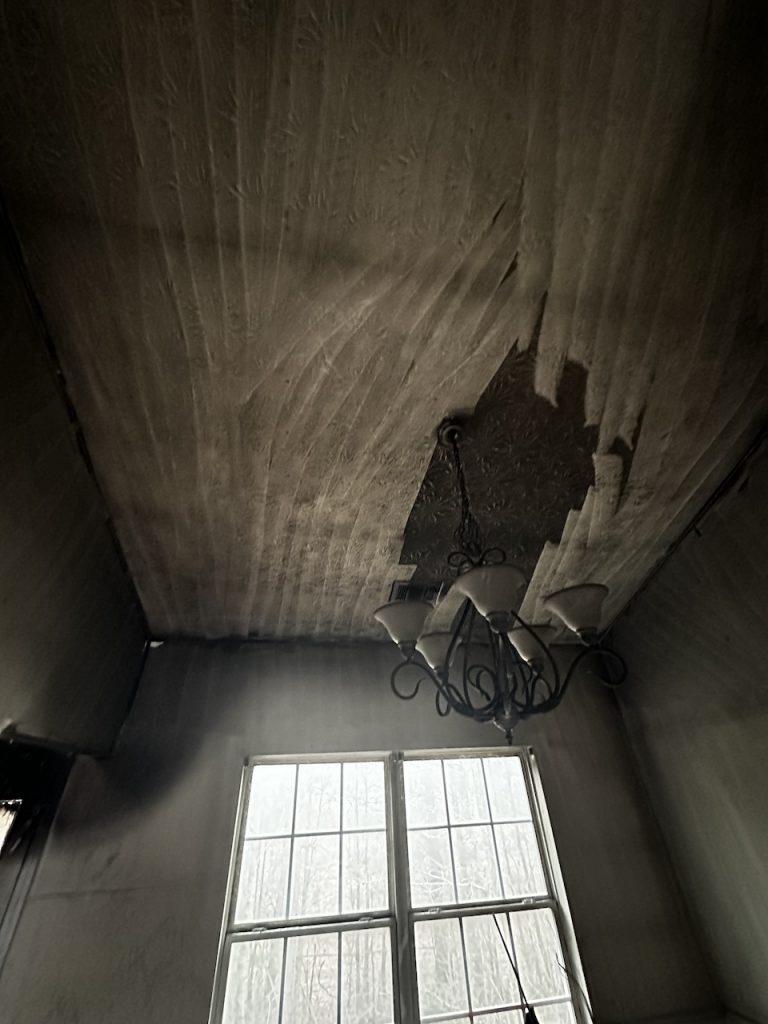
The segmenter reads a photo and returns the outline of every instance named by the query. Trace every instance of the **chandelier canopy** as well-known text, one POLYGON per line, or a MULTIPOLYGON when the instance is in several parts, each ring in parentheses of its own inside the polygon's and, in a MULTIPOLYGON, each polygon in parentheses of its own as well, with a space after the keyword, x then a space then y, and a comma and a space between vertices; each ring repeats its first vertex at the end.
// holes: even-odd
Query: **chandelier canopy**
POLYGON ((393 600, 373 613, 399 648, 403 659, 393 670, 390 681, 394 694, 402 700, 413 700, 425 679, 434 684, 436 710, 442 717, 452 711, 480 722, 491 722, 503 731, 510 744, 516 723, 533 715, 551 711, 560 704, 578 667, 588 659, 591 674, 610 687, 624 682, 627 667, 619 654, 603 645, 600 634, 601 611, 609 588, 592 582, 564 588, 547 596, 542 603, 549 621, 529 624, 518 613, 529 583, 520 569, 508 563, 503 549, 485 547, 478 522, 472 512, 460 451, 461 421, 448 418, 438 429, 438 441, 452 457, 460 503, 460 520, 454 534, 456 548, 446 559, 456 577, 449 591, 462 599, 449 631, 430 630, 428 623, 436 606, 424 600, 393 600), (412 675, 410 688, 402 689, 402 675, 412 675), (568 646, 568 637, 579 646, 568 646))

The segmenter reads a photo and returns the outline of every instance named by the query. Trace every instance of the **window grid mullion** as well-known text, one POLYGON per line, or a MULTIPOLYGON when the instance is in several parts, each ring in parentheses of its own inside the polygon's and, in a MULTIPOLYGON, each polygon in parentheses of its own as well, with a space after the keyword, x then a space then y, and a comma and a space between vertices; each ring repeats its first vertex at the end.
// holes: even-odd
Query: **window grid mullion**
POLYGON ((286 892, 285 917, 289 919, 294 856, 295 830, 297 807, 297 800, 300 766, 296 764, 296 769, 294 783, 293 802, 291 822, 291 832, 289 852, 289 862, 286 892))
POLYGON ((281 973, 279 1001, 278 1024, 283 1024, 283 1013, 284 1007, 285 985, 287 958, 287 946, 288 938, 284 936, 282 944, 282 956, 281 973))
POLYGON ((395 901, 392 909, 395 920, 396 950, 393 960, 394 979, 398 997, 395 1012, 399 1024, 418 1024, 420 1019, 413 920, 411 913, 411 903, 407 825, 405 801, 404 758, 401 752, 392 753, 387 776, 390 795, 390 811, 387 824, 392 836, 392 860, 391 864, 395 901))
POLYGON ((341 1024, 341 1013, 342 1001, 341 997, 342 983, 342 933, 340 930, 337 935, 337 984, 336 1005, 337 1015, 336 1013, 337 1024, 341 1024))
MULTIPOLYGON (((339 815, 339 840, 338 855, 339 859, 338 874, 338 893, 337 902, 338 916, 342 915, 343 858, 344 798, 345 765, 341 762, 340 766, 339 815)), ((337 937, 337 984, 336 1013, 337 1024, 341 1024, 341 997, 342 975, 342 932, 339 931, 337 937)))
MULTIPOLYGON (((455 899, 457 903, 459 899, 457 878, 453 845, 451 819, 447 793, 447 782, 445 770, 445 759, 440 760, 447 826, 452 875, 453 879, 455 899)), ((459 926, 462 958, 467 997, 467 1008, 470 1016, 472 1012, 472 1005, 465 938, 462 918, 459 916, 459 926)))
POLYGON ((508 911, 504 914, 510 945, 510 951, 515 967, 515 981, 519 992, 521 1003, 525 997, 522 985, 521 968, 514 939, 514 935, 511 923, 510 911, 508 911))
POLYGON ((485 768, 485 759, 480 758, 481 770, 486 801, 487 802, 489 818, 491 819, 491 832, 496 863, 499 882, 499 890, 502 896, 506 896, 497 840, 490 799, 485 768))
POLYGON ((339 859, 338 868, 338 885, 337 908, 338 915, 341 916, 342 912, 343 861, 343 829, 344 825, 343 812, 344 788, 344 764, 340 764, 340 782, 339 801, 340 805, 339 810, 340 815, 339 822, 339 838, 338 855, 339 859))

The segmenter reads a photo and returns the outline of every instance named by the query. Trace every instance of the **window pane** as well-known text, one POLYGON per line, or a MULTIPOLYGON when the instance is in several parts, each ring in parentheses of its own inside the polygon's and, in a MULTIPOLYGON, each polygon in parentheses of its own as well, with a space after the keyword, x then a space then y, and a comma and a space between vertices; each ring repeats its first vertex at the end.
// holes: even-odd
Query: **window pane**
POLYGON ((489 821, 490 817, 480 758, 445 760, 445 771, 448 805, 451 824, 461 824, 474 822, 489 821))
POLYGON ((292 826, 296 765, 259 765, 252 768, 248 810, 245 833, 246 837, 255 837, 290 834, 292 826))
POLYGON ((520 758, 512 756, 497 756, 483 759, 484 768, 490 801, 492 816, 495 821, 508 820, 530 819, 531 815, 520 758))
POLYGON ((290 916, 295 918, 333 915, 339 913, 339 843, 340 835, 330 835, 297 837, 294 842, 290 900, 290 916))
POLYGON ((502 894, 491 825, 479 825, 452 829, 452 836, 459 902, 471 902, 500 898, 502 894))
POLYGON ((495 825, 496 839, 501 867, 505 898, 513 898, 547 894, 547 888, 533 825, 529 823, 495 825))
MULTIPOLYGON (((289 938, 287 944, 283 1021, 293 1024, 337 1024, 337 991, 338 933, 328 933, 289 938)), ((252 1021, 262 1023, 257 1015, 252 1021)))
POLYGON ((385 801, 384 764, 380 762, 362 762, 343 764, 343 830, 365 828, 384 829, 386 824, 385 801))
POLYGON ((387 909, 388 903, 388 893, 386 836, 384 832, 349 834, 342 835, 342 913, 387 909))
POLYGON ((423 1018, 432 1014, 467 1011, 468 1006, 459 923, 457 918, 431 921, 419 921, 414 924, 420 1012, 423 1018))
POLYGON ((223 1024, 252 1024, 255 1020, 262 1024, 278 1024, 281 974, 284 939, 274 939, 254 942, 234 942, 231 947, 227 977, 223 1016, 223 1024))
POLYGON ((569 995, 567 977, 559 964, 564 964, 563 957, 553 915, 550 910, 542 909, 509 914, 520 976, 527 999, 532 1003, 537 1000, 569 995))
POLYGON ((236 923, 285 919, 290 851, 290 839, 246 840, 243 850, 236 903, 235 918, 236 923))
POLYGON ((572 1005, 570 1002, 559 1003, 536 1007, 536 1014, 540 1024, 575 1024, 575 1017, 572 1005))
POLYGON ((393 994, 390 934, 388 929, 372 929, 342 933, 341 1024, 389 1024, 393 1019, 393 994))
POLYGON ((413 907, 427 907, 454 902, 456 898, 454 888, 447 828, 412 832, 408 836, 409 867, 411 886, 411 899, 413 907))
POLYGON ((314 832, 331 832, 340 830, 340 794, 341 764, 301 764, 298 768, 298 784, 295 829, 297 833, 314 832))
POLYGON ((408 828, 415 828, 447 824, 441 762, 437 760, 405 760, 404 765, 404 781, 407 821, 408 828))
MULTIPOLYGON (((463 923, 471 999, 473 1010, 492 1009, 521 1003, 520 992, 515 977, 493 917, 493 916, 464 917, 463 923)), ((511 950, 511 942, 505 915, 495 915, 507 946, 511 950)))

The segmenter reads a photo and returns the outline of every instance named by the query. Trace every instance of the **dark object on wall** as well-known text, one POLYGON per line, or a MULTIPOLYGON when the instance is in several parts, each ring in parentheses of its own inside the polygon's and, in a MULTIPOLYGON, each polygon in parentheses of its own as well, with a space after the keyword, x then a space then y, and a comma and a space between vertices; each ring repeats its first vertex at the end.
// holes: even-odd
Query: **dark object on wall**
POLYGON ((0 645, 3 669, 0 691, 3 718, 18 722, 20 731, 51 746, 61 744, 98 756, 110 752, 133 695, 142 664, 145 639, 143 615, 109 529, 106 510, 83 453, 79 430, 59 369, 51 359, 50 338, 26 277, 19 248, 3 220, 0 200, 0 484, 3 526, 0 536, 0 645))
POLYGON ((11 807, 13 819, 0 850, 0 967, 10 945, 23 904, 30 887, 46 836, 64 787, 71 763, 71 757, 65 753, 18 741, 11 742, 0 739, 0 806, 11 807))

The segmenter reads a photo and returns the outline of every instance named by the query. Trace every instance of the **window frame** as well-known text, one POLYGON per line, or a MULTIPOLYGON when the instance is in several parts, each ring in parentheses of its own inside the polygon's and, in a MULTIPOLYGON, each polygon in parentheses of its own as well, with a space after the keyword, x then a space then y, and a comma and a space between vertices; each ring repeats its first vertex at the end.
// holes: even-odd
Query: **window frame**
MULTIPOLYGON (((588 1024, 591 1016, 583 971, 535 755, 531 747, 510 747, 452 748, 412 751, 383 751, 255 756, 247 758, 242 769, 221 933, 217 956, 209 1024, 222 1024, 230 952, 235 943, 268 939, 286 939, 302 935, 339 933, 339 943, 344 932, 388 927, 390 935, 394 1024, 420 1024, 414 924, 419 922, 548 909, 553 915, 565 962, 567 985, 577 1024, 588 1024), (253 766, 284 764, 353 763, 378 762, 383 764, 385 783, 385 818, 389 907, 385 910, 260 922, 235 922, 234 916, 245 841, 245 824, 250 796, 253 766), (547 895, 412 908, 411 903, 404 777, 404 762, 416 760, 445 760, 492 757, 518 757, 521 767, 547 890, 547 895)), ((338 970, 340 975, 342 959, 339 955, 338 970)), ((485 1012, 474 1017, 481 1022, 485 1012)), ((509 1009, 521 1009, 518 1002, 509 1009)))

